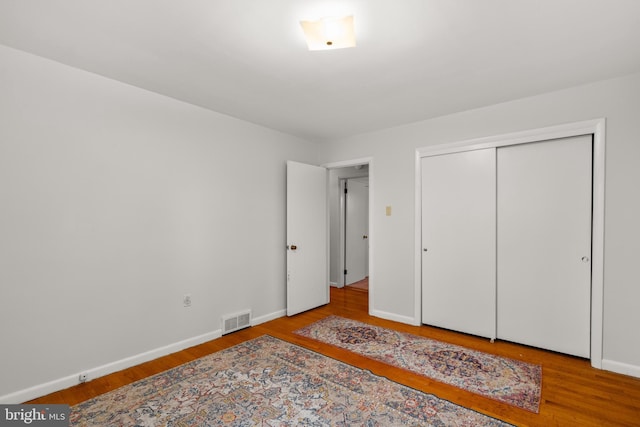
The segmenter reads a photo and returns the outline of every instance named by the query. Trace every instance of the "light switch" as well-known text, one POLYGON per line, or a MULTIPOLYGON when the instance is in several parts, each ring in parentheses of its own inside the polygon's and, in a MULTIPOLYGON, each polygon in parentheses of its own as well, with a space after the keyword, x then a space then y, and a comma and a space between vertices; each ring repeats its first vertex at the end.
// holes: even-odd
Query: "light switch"
POLYGON ((386 216, 391 216, 392 211, 392 207, 390 206, 386 206, 386 216))

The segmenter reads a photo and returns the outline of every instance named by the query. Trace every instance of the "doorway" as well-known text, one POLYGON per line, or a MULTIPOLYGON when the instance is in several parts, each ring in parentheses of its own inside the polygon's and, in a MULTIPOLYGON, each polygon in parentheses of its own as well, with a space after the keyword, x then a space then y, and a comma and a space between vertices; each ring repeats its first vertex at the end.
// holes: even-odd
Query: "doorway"
POLYGON ((371 192, 372 184, 372 160, 368 158, 323 165, 329 169, 328 195, 329 199, 329 241, 330 285, 335 288, 346 289, 345 284, 353 283, 356 276, 363 275, 358 279, 365 279, 368 286, 368 302, 372 301, 373 288, 371 279, 373 267, 371 263, 372 237, 373 232, 370 228, 370 206, 372 202, 371 192), (354 226, 346 222, 345 209, 347 213, 358 206, 360 211, 358 215, 360 225, 354 226), (354 255, 349 256, 351 246, 364 247, 359 253, 358 268, 350 270, 349 264, 354 255), (357 202, 349 196, 349 190, 367 194, 357 202), (344 187, 346 183, 347 189, 346 208, 345 206, 344 187), (347 274, 343 274, 346 268, 347 274))
POLYGON ((340 198, 341 206, 340 211, 341 265, 338 271, 342 273, 342 286, 350 286, 368 290, 368 183, 368 176, 355 178, 346 178, 340 179, 340 198))

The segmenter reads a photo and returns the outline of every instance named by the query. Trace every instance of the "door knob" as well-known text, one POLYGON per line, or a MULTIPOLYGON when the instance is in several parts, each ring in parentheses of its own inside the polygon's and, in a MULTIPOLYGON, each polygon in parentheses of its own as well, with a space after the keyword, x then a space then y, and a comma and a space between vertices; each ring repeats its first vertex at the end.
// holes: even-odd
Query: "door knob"
POLYGON ((362 238, 364 239, 368 239, 368 235, 363 235, 362 238))
POLYGON ((295 245, 291 245, 290 248, 292 250, 296 250, 297 248, 297 246, 295 245))
POLYGON ((589 262, 589 258, 588 256, 583 256, 581 259, 584 263, 588 263, 589 262))

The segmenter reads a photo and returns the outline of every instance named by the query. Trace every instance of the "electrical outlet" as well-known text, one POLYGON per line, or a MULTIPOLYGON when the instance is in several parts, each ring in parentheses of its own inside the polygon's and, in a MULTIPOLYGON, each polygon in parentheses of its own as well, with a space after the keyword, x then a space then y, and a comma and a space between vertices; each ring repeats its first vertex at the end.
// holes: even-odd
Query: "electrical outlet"
POLYGON ((191 295, 189 294, 185 294, 183 297, 183 306, 186 307, 190 307, 191 305, 191 295))
POLYGON ((78 379, 80 383, 84 383, 88 381, 88 374, 84 373, 80 373, 78 379))

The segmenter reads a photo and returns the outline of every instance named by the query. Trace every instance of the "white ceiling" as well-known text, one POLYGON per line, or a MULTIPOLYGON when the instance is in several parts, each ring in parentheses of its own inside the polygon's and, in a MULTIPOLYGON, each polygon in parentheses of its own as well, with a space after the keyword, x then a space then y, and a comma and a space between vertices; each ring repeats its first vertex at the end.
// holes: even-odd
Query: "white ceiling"
POLYGON ((329 140, 640 71, 640 0, 259 0, 0 0, 0 43, 248 121, 315 141, 329 140), (354 14, 358 47, 350 49, 308 52, 298 20, 354 14))

